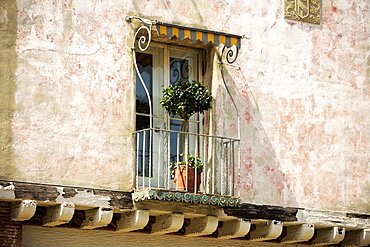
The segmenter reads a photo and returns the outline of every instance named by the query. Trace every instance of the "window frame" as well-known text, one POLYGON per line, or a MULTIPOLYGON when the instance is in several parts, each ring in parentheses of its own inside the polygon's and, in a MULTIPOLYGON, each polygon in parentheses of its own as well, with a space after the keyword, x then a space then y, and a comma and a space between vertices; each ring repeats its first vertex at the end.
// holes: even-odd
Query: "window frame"
MULTIPOLYGON (((160 42, 152 41, 148 49, 151 47, 162 48, 163 50, 163 82, 161 86, 162 90, 166 87, 170 85, 170 77, 169 73, 170 63, 170 49, 186 52, 191 52, 197 54, 197 67, 198 81, 203 82, 203 70, 202 65, 204 53, 205 49, 199 48, 193 48, 179 45, 162 43, 160 42)), ((163 115, 157 115, 152 112, 152 118, 164 118, 164 122, 168 123, 172 120, 178 120, 183 121, 182 119, 171 117, 163 111, 163 115)), ((190 123, 198 122, 200 124, 202 123, 204 116, 201 114, 197 114, 199 115, 198 120, 190 119, 189 122, 190 123)), ((138 115, 148 117, 151 115, 150 114, 138 113, 136 107, 136 100, 135 103, 135 117, 138 115)), ((137 83, 141 83, 135 79, 135 101, 136 99, 136 95, 137 83)), ((165 124, 165 129, 170 130, 169 124, 165 124)), ((199 128, 199 134, 203 134, 203 128, 199 128)), ((154 105, 153 98, 153 94, 152 97, 152 109, 154 105)), ((148 50, 139 53, 148 53, 148 50)), ((135 130, 136 128, 136 119, 135 121, 135 130)), ((155 126, 152 127, 155 128, 155 126)))
MULTIPOLYGON (((205 49, 185 47, 172 44, 166 44, 152 41, 149 47, 144 51, 140 52, 140 53, 156 55, 159 51, 150 51, 150 48, 158 48, 163 49, 163 61, 161 66, 163 70, 162 81, 157 82, 153 75, 151 83, 152 92, 150 92, 151 100, 151 104, 152 109, 151 114, 141 113, 137 113, 137 103, 135 100, 135 127, 136 131, 140 131, 137 128, 137 116, 147 117, 152 118, 152 129, 161 128, 154 124, 156 119, 163 119, 163 130, 171 131, 171 121, 180 121, 185 121, 175 116, 170 116, 164 109, 160 112, 164 114, 162 115, 155 114, 155 104, 159 104, 158 99, 156 103, 154 92, 159 90, 154 87, 160 87, 160 98, 162 98, 162 92, 164 88, 170 85, 170 71, 170 62, 171 58, 181 58, 181 56, 171 56, 171 51, 176 51, 185 53, 188 52, 196 54, 195 66, 197 66, 195 80, 203 81, 203 75, 202 64, 205 49)), ((148 165, 143 165, 137 176, 143 178, 139 180, 143 182, 142 186, 148 182, 144 180, 153 179, 157 168, 153 164, 154 156, 159 154, 154 152, 155 141, 155 137, 152 138, 151 143, 148 147, 151 151, 150 157, 148 165)), ((190 125, 195 123, 194 128, 198 130, 194 133, 200 134, 204 133, 203 118, 204 118, 203 114, 196 113, 189 121, 190 125)), ((136 75, 135 84, 135 99, 138 100, 136 91, 138 86, 137 83, 141 83, 136 75)), ((172 155, 171 151, 169 151, 169 155, 172 155)), ((157 181, 158 185, 161 182, 157 181)), ((155 57, 151 60, 154 61, 155 57)), ((170 146, 166 149, 169 150, 170 146)), ((142 155, 146 155, 144 152, 142 155)), ((164 169, 163 167, 158 169, 164 169)), ((152 67, 154 67, 153 62, 152 67)))

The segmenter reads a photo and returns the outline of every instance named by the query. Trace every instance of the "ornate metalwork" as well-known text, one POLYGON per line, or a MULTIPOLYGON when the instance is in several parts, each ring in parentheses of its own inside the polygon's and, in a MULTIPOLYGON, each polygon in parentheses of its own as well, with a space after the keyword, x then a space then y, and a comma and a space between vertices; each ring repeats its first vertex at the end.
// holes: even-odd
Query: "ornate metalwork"
POLYGON ((238 56, 239 51, 238 47, 234 46, 229 47, 225 46, 222 48, 221 57, 221 63, 223 59, 227 61, 227 63, 231 64, 235 62, 238 56))
POLYGON ((185 59, 173 59, 175 60, 171 61, 170 68, 171 73, 170 78, 170 84, 178 82, 180 80, 188 80, 192 72, 192 70, 191 65, 190 67, 188 61, 185 57, 185 59))
MULTIPOLYGON (((233 64, 236 60, 238 56, 239 49, 235 46, 231 46, 231 47, 224 46, 222 49, 221 54, 219 58, 221 75, 223 83, 232 102, 236 113, 237 125, 237 138, 240 139, 240 116, 239 111, 234 99, 226 82, 226 81, 223 70, 224 68, 223 63, 224 65, 223 61, 225 61, 225 59, 228 64, 233 64)), ((240 179, 240 172, 241 166, 240 159, 241 161, 240 145, 238 145, 237 149, 238 161, 237 159, 238 168, 239 172, 238 173, 240 179)))
POLYGON ((231 196, 212 195, 202 194, 198 194, 186 192, 175 192, 166 190, 162 190, 144 189, 146 190, 137 191, 133 193, 132 197, 134 202, 138 202, 148 200, 156 200, 169 201, 200 204, 220 206, 225 207, 240 207, 242 202, 240 198, 231 196))
MULTIPOLYGON (((145 91, 146 96, 148 100, 149 108, 149 126, 151 130, 153 128, 153 113, 151 96, 142 76, 139 70, 136 58, 136 51, 137 47, 141 52, 143 52, 148 49, 151 41, 152 31, 153 22, 149 20, 138 17, 127 16, 126 21, 130 22, 134 19, 140 20, 144 25, 137 29, 133 38, 133 43, 132 50, 135 69, 138 77, 145 91)), ((148 158, 149 160, 149 176, 151 176, 151 165, 152 163, 151 158, 151 154, 148 158)), ((152 143, 153 134, 150 130, 149 143, 152 143)), ((152 146, 150 145, 148 151, 150 155, 152 152, 152 146)), ((151 187, 151 179, 149 182, 149 187, 151 187)))
POLYGON ((137 17, 127 16, 125 21, 131 22, 133 19, 137 19, 141 21, 141 22, 145 24, 136 30, 133 40, 133 44, 132 48, 134 64, 136 71, 138 77, 145 91, 147 99, 148 99, 149 106, 150 122, 150 126, 148 127, 152 128, 153 127, 152 118, 153 113, 152 112, 152 102, 149 91, 145 83, 143 78, 140 73, 137 62, 136 57, 136 50, 137 48, 141 51, 143 52, 148 49, 149 46, 151 41, 151 36, 153 23, 149 20, 137 17))
POLYGON ((321 0, 284 0, 284 4, 285 12, 284 17, 291 20, 300 21, 319 25, 321 22, 320 9, 321 11, 321 0))
POLYGON ((133 48, 131 49, 135 50, 137 46, 137 49, 138 47, 140 51, 145 51, 149 46, 151 41, 152 31, 152 27, 154 23, 150 20, 145 19, 138 17, 131 16, 127 16, 126 19, 127 22, 132 22, 133 18, 141 21, 144 25, 137 29, 134 36, 133 43, 133 48), (142 45, 146 44, 145 45, 145 46, 142 45))

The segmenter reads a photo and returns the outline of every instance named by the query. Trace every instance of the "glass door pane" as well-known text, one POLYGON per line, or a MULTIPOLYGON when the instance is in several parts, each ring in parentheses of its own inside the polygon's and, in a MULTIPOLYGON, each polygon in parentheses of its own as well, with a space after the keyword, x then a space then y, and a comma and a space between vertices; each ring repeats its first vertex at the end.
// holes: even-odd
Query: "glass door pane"
MULTIPOLYGON (((146 131, 137 135, 137 176, 139 188, 154 187, 167 188, 168 185, 173 188, 173 182, 169 178, 169 167, 170 161, 177 161, 180 153, 184 153, 185 135, 181 134, 184 130, 184 121, 177 116, 171 116, 165 115, 160 103, 163 96, 163 89, 173 83, 180 81, 186 81, 199 80, 199 74, 198 64, 199 54, 188 50, 178 49, 169 46, 154 44, 143 53, 137 53, 137 61, 139 72, 143 80, 143 84, 138 75, 136 79, 136 129, 146 131), (171 133, 167 130, 181 132, 179 133, 171 133), (152 127, 150 124, 152 119, 152 127)), ((198 133, 200 129, 199 124, 199 116, 196 114, 190 118, 189 128, 189 132, 198 133)), ((196 136, 192 135, 189 138, 189 153, 193 155, 198 155, 197 151, 196 136)))
POLYGON ((156 143, 160 143, 160 133, 149 129, 150 127, 150 120, 152 117, 152 128, 164 128, 164 121, 163 110, 160 106, 159 102, 162 97, 163 83, 163 65, 164 61, 163 54, 163 48, 157 47, 151 47, 144 53, 136 53, 136 56, 138 68, 143 81, 141 81, 139 76, 137 74, 136 83, 136 130, 148 129, 148 130, 139 134, 137 140, 137 167, 138 165, 137 175, 143 178, 138 178, 140 186, 146 187, 150 184, 153 186, 157 186, 159 182, 160 178, 159 174, 160 166, 163 166, 160 160, 164 153, 156 143), (150 116, 150 108, 152 114, 150 116))
MULTIPOLYGON (((169 79, 170 84, 174 84, 183 81, 188 81, 199 80, 198 71, 198 53, 193 52, 184 50, 171 49, 170 51, 169 68, 170 72, 169 79)), ((185 152, 184 148, 185 138, 184 134, 180 135, 180 138, 176 133, 172 133, 170 138, 172 143, 170 148, 171 156, 171 161, 176 161, 177 157, 179 153, 177 152, 183 153, 185 152)), ((184 121, 177 116, 170 116, 170 130, 183 131, 185 130, 184 121)), ((195 114, 190 118, 189 129, 189 133, 198 133, 199 129, 199 114, 195 114)), ((195 136, 190 134, 188 144, 189 142, 189 154, 195 155, 195 136)))

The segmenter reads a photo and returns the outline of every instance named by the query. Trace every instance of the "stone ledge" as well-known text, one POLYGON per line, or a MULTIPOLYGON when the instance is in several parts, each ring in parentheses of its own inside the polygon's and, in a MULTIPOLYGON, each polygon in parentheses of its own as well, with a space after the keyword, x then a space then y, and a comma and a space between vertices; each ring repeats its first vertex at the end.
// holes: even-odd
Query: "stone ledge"
POLYGON ((148 200, 155 200, 170 201, 190 203, 197 204, 209 205, 225 207, 239 207, 242 203, 241 199, 237 197, 216 195, 191 193, 187 192, 166 190, 154 189, 143 189, 145 190, 136 191, 132 194, 132 198, 134 202, 138 202, 148 200))

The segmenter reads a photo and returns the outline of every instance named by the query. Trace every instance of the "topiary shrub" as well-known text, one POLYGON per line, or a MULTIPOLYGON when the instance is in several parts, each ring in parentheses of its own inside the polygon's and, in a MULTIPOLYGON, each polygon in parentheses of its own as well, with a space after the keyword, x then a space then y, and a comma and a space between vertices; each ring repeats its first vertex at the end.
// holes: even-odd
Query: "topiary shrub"
POLYGON ((166 109, 169 114, 176 115, 185 120, 186 125, 191 116, 196 113, 203 113, 211 108, 211 104, 213 99, 211 93, 209 93, 207 89, 203 83, 193 80, 192 82, 188 81, 180 81, 177 83, 171 85, 163 90, 163 97, 160 102, 163 108, 166 109))

